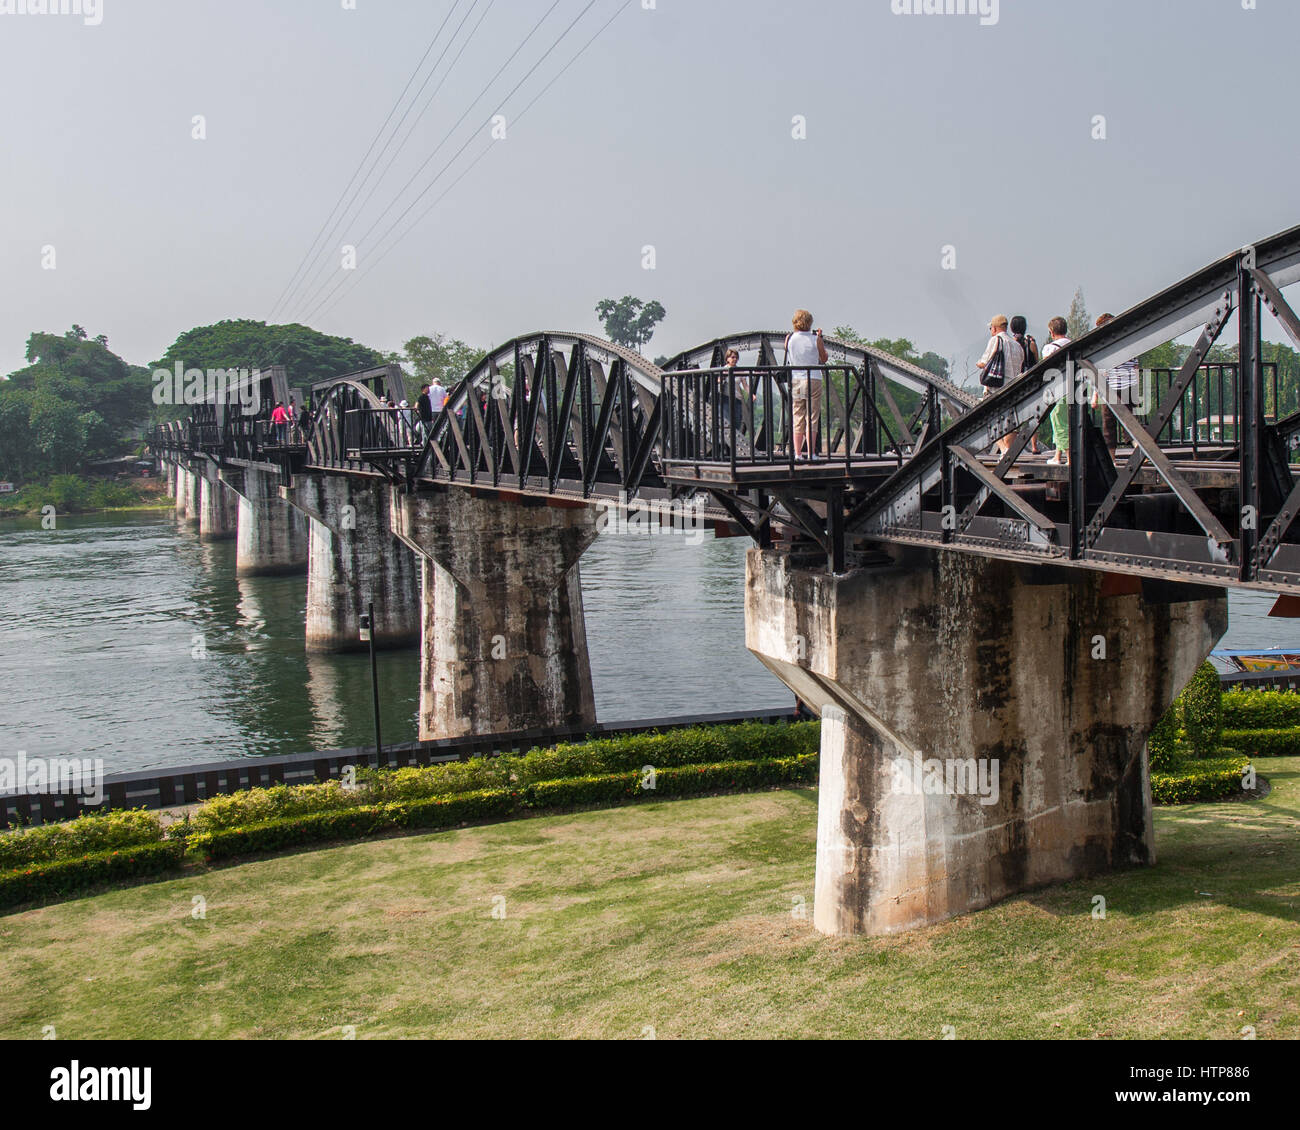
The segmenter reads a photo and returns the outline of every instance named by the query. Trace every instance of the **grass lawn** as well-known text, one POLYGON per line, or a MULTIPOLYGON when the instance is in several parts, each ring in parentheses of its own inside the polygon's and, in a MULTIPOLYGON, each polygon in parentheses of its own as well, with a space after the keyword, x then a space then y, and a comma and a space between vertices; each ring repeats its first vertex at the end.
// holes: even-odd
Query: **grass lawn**
POLYGON ((1236 1037, 1248 1025, 1262 1038, 1300 1038, 1300 757, 1260 763, 1274 790, 1262 800, 1156 810, 1158 865, 1050 888, 939 926, 890 939, 827 939, 811 929, 817 793, 808 789, 667 802, 347 845, 254 861, 0 917, 0 1038, 38 1038, 52 1024, 59 1038, 339 1038, 353 1025, 356 1037, 643 1037, 834 1037, 939 1038, 950 1024, 958 1037, 1236 1037), (1106 899, 1106 919, 1091 916, 1095 894, 1106 899), (206 899, 206 918, 191 917, 194 896, 206 899), (808 917, 791 913, 802 896, 808 917))

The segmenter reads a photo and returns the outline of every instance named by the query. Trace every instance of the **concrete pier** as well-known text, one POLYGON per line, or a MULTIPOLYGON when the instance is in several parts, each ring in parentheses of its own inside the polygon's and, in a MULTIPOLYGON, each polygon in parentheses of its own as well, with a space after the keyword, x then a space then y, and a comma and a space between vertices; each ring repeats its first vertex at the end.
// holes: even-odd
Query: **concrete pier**
POLYGON ((238 497, 230 488, 220 481, 216 466, 204 467, 200 477, 199 524, 200 539, 204 541, 232 540, 236 536, 238 513, 237 503, 238 497))
POLYGON ((157 462, 158 474, 163 479, 166 492, 169 498, 176 499, 176 483, 177 479, 174 465, 166 459, 160 457, 157 462))
POLYGON ((194 471, 182 466, 178 483, 183 495, 183 504, 178 498, 178 509, 186 521, 197 525, 200 521, 200 476, 194 471))
POLYGON ((236 494, 238 498, 236 568, 238 576, 286 575, 306 572, 308 565, 308 542, 307 519, 279 496, 279 474, 251 467, 236 471, 222 471, 222 479, 236 494))
POLYGON ((385 648, 413 646, 420 640, 420 597, 419 574, 414 553, 393 536, 389 513, 389 489, 382 479, 320 473, 295 476, 292 486, 280 487, 280 497, 309 518, 306 646, 309 651, 336 652, 366 649, 359 638, 360 618, 372 600, 375 606, 375 646, 385 648))
POLYGON ((1183 602, 1150 604, 1140 594, 1101 598, 1102 573, 1043 569, 952 552, 900 551, 895 566, 838 576, 794 569, 776 552, 750 549, 747 562, 747 647, 822 718, 814 925, 824 934, 889 934, 940 921, 1042 885, 1154 860, 1146 737, 1227 627, 1227 597, 1189 588, 1183 602))
POLYGON ((393 491, 392 511, 395 533, 421 555, 423 570, 420 739, 427 740, 532 728, 595 723, 595 709, 583 614, 579 559, 597 536, 597 512, 584 505, 557 507, 543 499, 475 497, 462 490, 410 495, 393 491))

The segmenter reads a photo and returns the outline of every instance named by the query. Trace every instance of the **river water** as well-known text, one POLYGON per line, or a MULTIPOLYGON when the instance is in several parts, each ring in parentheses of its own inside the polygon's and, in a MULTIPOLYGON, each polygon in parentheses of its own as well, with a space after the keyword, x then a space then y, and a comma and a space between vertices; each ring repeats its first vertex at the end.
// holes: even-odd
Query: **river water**
MULTIPOLYGON (((373 743, 373 711, 368 655, 308 656, 303 649, 306 577, 237 578, 234 542, 201 543, 191 527, 164 511, 59 518, 57 530, 45 531, 38 520, 0 521, 0 755, 101 757, 110 772, 373 743)), ((749 540, 677 535, 651 538, 603 534, 581 559, 583 595, 598 719, 612 721, 751 708, 790 708, 794 697, 744 648, 744 553, 749 540)), ((378 653, 383 741, 410 741, 417 736, 418 649, 378 653)))
MULTIPOLYGON (((41 530, 39 520, 0 521, 0 755, 102 757, 108 772, 374 743, 368 656, 307 656, 303 644, 306 577, 236 578, 234 542, 202 543, 167 511, 60 518, 56 531, 41 530)), ((790 707, 793 697, 744 647, 744 539, 618 536, 605 533, 581 559, 584 602, 598 718, 610 721, 727 710, 790 707)), ((419 653, 409 650, 378 656, 384 742, 416 738, 419 653)), ((1220 647, 1300 647, 1300 623, 1267 617, 1271 596, 1231 593, 1230 628, 1220 647)))

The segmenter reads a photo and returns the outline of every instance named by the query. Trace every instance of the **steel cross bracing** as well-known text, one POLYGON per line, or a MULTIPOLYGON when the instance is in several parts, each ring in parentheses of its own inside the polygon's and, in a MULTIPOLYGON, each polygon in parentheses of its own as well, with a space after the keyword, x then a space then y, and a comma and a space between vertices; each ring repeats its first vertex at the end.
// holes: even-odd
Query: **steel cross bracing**
POLYGON ((924 445, 908 463, 847 509, 843 517, 844 538, 941 547, 1018 560, 1050 562, 1152 577, 1300 593, 1300 545, 1293 525, 1300 498, 1288 455, 1300 430, 1297 414, 1275 422, 1266 417, 1259 323, 1262 303, 1275 314, 1294 343, 1300 348, 1300 322, 1280 291, 1300 278, 1300 228, 1294 228, 1226 257, 1092 331, 976 407, 924 445), (1218 468, 1227 475, 1207 475, 1157 442, 1206 356, 1235 312, 1238 316, 1235 404, 1240 433, 1218 468), (1086 388, 1104 383, 1097 373, 1200 326, 1201 335, 1171 386, 1145 421, 1124 404, 1113 405, 1126 451, 1113 463, 1088 412, 1086 388), (1062 484, 1029 484, 1022 475, 1025 447, 1057 399, 1067 394, 1071 459, 1062 484), (1007 454, 990 466, 978 456, 1005 435, 1014 436, 1007 454), (1141 472, 1153 483, 1135 486, 1141 472))

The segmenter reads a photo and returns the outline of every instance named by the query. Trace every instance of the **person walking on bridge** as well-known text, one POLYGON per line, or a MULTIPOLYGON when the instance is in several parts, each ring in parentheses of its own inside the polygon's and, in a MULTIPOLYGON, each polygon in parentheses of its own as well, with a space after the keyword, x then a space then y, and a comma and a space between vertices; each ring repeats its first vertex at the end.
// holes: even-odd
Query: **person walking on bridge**
MULTIPOLYGON (((820 420, 823 385, 823 373, 809 369, 795 369, 791 373, 792 423, 794 454, 797 459, 810 458, 815 450, 820 420), (803 455, 805 435, 807 439, 807 456, 803 455)), ((792 317, 793 330, 785 339, 786 356, 791 365, 825 364, 829 358, 820 328, 813 332, 813 315, 806 310, 800 309, 792 317)))
POLYGON ((431 432, 434 416, 430 393, 430 385, 426 383, 421 386, 419 395, 416 404, 419 423, 419 433, 421 441, 426 440, 431 432))
POLYGON ((288 415, 284 406, 283 402, 277 401, 271 415, 271 422, 274 428, 276 444, 281 446, 285 446, 288 419, 288 415))
MULTIPOLYGON (((1110 405, 1119 401, 1130 407, 1134 405, 1135 389, 1138 385, 1140 374, 1139 359, 1133 358, 1116 367, 1104 370, 1100 374, 1104 382, 1104 387, 1093 390, 1092 407, 1102 406, 1102 429, 1105 444, 1112 461, 1114 462, 1122 429, 1117 418, 1110 405)), ((1096 329, 1114 320, 1114 314, 1106 313, 1097 318, 1096 329)))
MULTIPOLYGON (((981 370, 980 382, 985 388, 984 397, 989 396, 1002 388, 1004 384, 1015 381, 1021 374, 1024 362, 1024 350, 1008 330, 1008 318, 1004 315, 996 315, 990 320, 989 327, 991 336, 983 356, 976 366, 981 370)), ((1003 436, 996 442, 995 449, 999 455, 1005 454, 1010 445, 1008 437, 1003 436)))
MULTIPOLYGON (((1061 397, 1050 411, 1050 418, 1053 444, 1055 452, 1047 461, 1058 465, 1068 462, 1069 447, 1068 407, 1070 398, 1067 387, 1063 382, 1061 397)), ((1068 325, 1066 319, 1060 316, 1054 316, 1048 323, 1050 341, 1043 347, 1042 358, 1046 359, 1072 343, 1068 335, 1068 325)))

